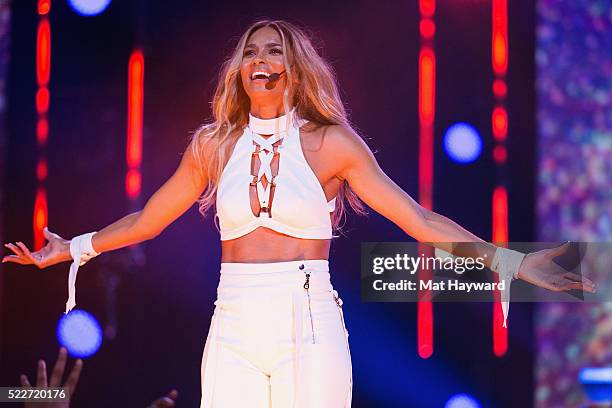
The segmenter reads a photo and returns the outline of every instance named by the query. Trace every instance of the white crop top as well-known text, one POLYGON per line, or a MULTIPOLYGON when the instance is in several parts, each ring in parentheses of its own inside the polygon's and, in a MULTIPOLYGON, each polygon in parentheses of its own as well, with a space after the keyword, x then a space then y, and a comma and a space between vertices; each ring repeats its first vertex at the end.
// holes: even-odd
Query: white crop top
POLYGON ((308 239, 332 239, 331 213, 335 208, 335 197, 328 202, 320 182, 306 160, 300 142, 299 127, 308 122, 293 116, 294 110, 290 114, 272 119, 260 119, 250 115, 249 123, 237 141, 230 157, 222 172, 218 183, 216 201, 216 217, 218 217, 221 240, 228 240, 240 237, 262 226, 290 236, 308 239), (253 212, 250 202, 251 189, 259 201, 259 215, 253 212), (271 164, 274 154, 278 154, 278 171, 273 175, 271 164), (260 161, 258 175, 251 174, 255 167, 257 155, 260 161), (267 182, 265 190, 262 181, 263 177, 267 182), (262 134, 272 136, 262 138, 262 134), (296 118, 293 122, 288 116, 296 118))

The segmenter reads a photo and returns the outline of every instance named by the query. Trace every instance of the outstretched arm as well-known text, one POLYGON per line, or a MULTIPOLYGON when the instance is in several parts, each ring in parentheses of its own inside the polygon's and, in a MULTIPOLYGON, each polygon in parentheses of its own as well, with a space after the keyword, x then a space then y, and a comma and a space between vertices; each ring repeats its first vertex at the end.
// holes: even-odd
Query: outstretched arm
MULTIPOLYGON (((174 174, 151 196, 142 210, 128 215, 102 229, 93 236, 92 241, 93 248, 99 253, 117 249, 149 240, 159 235, 165 228, 189 209, 201 194, 208 182, 199 172, 190 145, 185 151, 180 163, 174 174)), ((64 239, 57 235, 45 229, 45 236, 50 242, 40 251, 31 253, 23 243, 13 244, 4 244, 16 254, 5 256, 1 262, 13 262, 21 264, 33 264, 38 267, 42 268, 72 259, 70 252, 70 241, 64 239)))
MULTIPOLYGON (((349 128, 341 126, 332 126, 328 132, 327 146, 334 154, 338 177, 347 181, 355 193, 371 208, 399 226, 404 232, 418 241, 428 243, 455 255, 474 258, 483 257, 485 265, 490 268, 497 247, 481 239, 446 217, 424 208, 405 192, 383 172, 365 141, 349 128), (471 243, 466 245, 456 243, 471 243)), ((570 245, 563 245, 557 248, 547 249, 529 254, 521 264, 517 277, 536 285, 555 291, 561 291, 573 289, 581 289, 594 292, 594 284, 588 279, 566 271, 551 260, 565 252, 570 245)))
POLYGON ((496 247, 486 242, 446 217, 424 208, 398 186, 393 180, 388 177, 380 167, 373 154, 363 139, 348 128, 339 126, 334 126, 328 143, 335 145, 333 151, 340 152, 336 156, 339 162, 338 176, 347 181, 352 189, 368 206, 394 223, 406 233, 418 241, 423 242, 435 243, 436 247, 457 255, 470 256, 465 253, 457 254, 454 248, 449 245, 454 242, 471 242, 478 243, 477 247, 479 255, 486 254, 488 259, 492 259, 496 247))
POLYGON ((92 245, 97 252, 104 252, 124 247, 155 238, 168 226, 188 210, 194 203, 205 188, 207 181, 199 172, 190 145, 186 150, 178 167, 174 174, 151 196, 142 210, 129 215, 99 231, 92 237, 92 245))

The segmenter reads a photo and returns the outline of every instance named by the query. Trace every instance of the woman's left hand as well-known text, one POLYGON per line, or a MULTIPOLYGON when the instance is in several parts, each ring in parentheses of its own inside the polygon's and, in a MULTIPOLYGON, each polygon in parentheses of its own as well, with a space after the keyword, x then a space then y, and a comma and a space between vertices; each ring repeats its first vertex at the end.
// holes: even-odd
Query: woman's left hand
POLYGON ((583 276, 568 271, 554 262, 552 259, 563 254, 570 248, 570 241, 558 247, 547 249, 527 254, 520 266, 518 276, 521 279, 540 287, 548 289, 552 291, 558 292, 570 290, 582 290, 593 293, 596 293, 596 286, 591 280, 583 276))

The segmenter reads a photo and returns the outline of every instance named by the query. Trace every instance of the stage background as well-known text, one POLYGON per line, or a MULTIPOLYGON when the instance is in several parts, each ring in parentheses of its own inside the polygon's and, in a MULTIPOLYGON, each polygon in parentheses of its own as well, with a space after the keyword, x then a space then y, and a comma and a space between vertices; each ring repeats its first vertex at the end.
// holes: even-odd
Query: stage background
MULTIPOLYGON (((209 105, 220 64, 247 25, 257 17, 283 18, 307 27, 320 41, 322 54, 332 62, 354 125, 367 139, 384 171, 414 198, 418 190, 418 90, 419 2, 311 1, 307 3, 235 1, 215 2, 183 0, 174 2, 113 1, 104 14, 94 17, 77 16, 64 1, 55 1, 50 16, 52 31, 52 68, 47 190, 50 229, 67 238, 103 227, 132 211, 124 192, 127 59, 135 46, 142 46, 146 60, 144 124, 143 197, 148 198, 174 171, 191 133, 210 114, 209 105)), ((121 406, 144 406, 173 387, 180 391, 179 406, 196 406, 200 393, 200 361, 218 285, 219 241, 211 216, 203 221, 195 206, 156 239, 141 246, 146 262, 138 267, 127 250, 105 254, 85 266, 79 273, 77 306, 95 314, 108 331, 99 353, 87 360, 73 406, 106 407, 120 399, 121 406), (106 289, 117 278, 116 304, 106 289)), ((513 304, 510 316, 509 349, 502 359, 492 355, 492 304, 435 304, 435 347, 433 357, 421 360, 416 351, 416 305, 360 303, 359 254, 361 241, 401 241, 409 239, 393 224, 374 213, 367 218, 351 218, 347 225, 347 236, 334 242, 330 258, 332 281, 343 300, 353 363, 353 407, 440 407, 455 393, 469 393, 488 407, 532 406, 534 391, 533 304, 513 304)), ((496 182, 490 116, 493 105, 491 57, 491 4, 486 0, 437 1, 436 18, 436 94, 434 208, 486 240, 491 240, 491 193, 496 182), (458 165, 445 155, 441 141, 448 126, 461 120, 473 124, 483 136, 483 154, 471 165, 458 165)), ((32 244, 32 219, 36 181, 35 41, 38 18, 35 2, 12 2, 12 38, 8 96, 9 132, 4 177, 3 239, 32 244)), ((531 0, 508 3, 510 59, 507 77, 509 126, 508 155, 510 241, 530 241, 537 238, 535 223, 536 141, 535 110, 535 5, 531 0)), ((0 357, 0 385, 17 385, 20 372, 27 372, 32 379, 37 358, 54 359, 58 348, 54 326, 65 308, 68 263, 43 270, 1 264, 2 282, 0 357)))

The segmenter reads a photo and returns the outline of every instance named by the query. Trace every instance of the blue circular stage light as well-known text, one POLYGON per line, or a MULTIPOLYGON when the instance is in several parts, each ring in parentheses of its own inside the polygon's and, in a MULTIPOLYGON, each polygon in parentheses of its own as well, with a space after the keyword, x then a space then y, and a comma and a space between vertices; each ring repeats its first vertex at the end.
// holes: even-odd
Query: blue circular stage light
POLYGON ((68 0, 69 3, 73 10, 79 14, 86 16, 93 16, 101 13, 107 8, 111 1, 112 0, 68 0))
POLYGON ((445 133, 443 140, 444 148, 448 156, 453 160, 459 163, 469 163, 475 161, 480 155, 482 151, 482 139, 478 131, 471 125, 467 123, 459 122, 449 127, 445 133))
POLYGON ((82 310, 74 310, 62 316, 58 323, 56 332, 59 343, 66 348, 72 357, 84 358, 89 357, 96 353, 101 346, 103 335, 102 329, 100 325, 93 315, 82 310))
POLYGON ((481 408, 481 406, 476 399, 467 394, 456 394, 449 399, 445 404, 444 408, 481 408))

